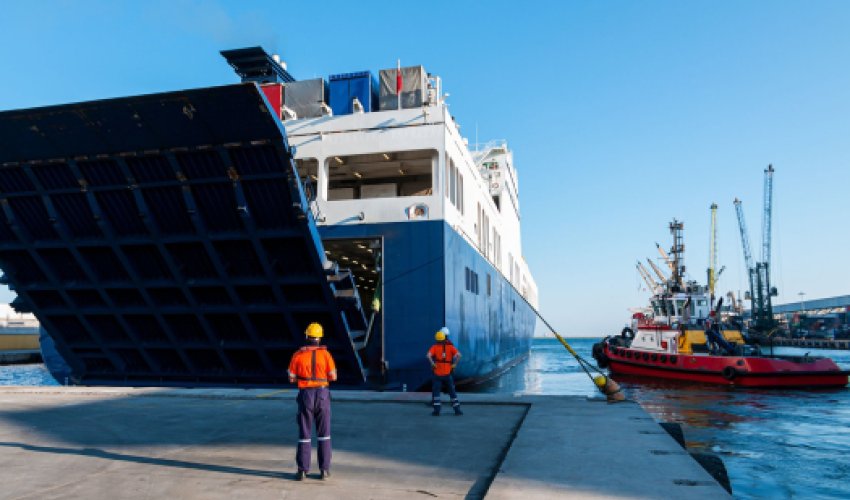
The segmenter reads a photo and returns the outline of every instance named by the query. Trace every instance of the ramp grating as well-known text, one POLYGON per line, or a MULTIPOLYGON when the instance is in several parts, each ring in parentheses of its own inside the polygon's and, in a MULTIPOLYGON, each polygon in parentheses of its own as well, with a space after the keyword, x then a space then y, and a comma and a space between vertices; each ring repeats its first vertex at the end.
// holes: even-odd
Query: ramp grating
POLYGON ((339 299, 334 280, 328 280, 323 249, 300 184, 282 126, 269 111, 268 104, 255 84, 243 84, 0 113, 0 262, 5 280, 18 294, 14 307, 34 312, 81 383, 159 383, 245 385, 284 383, 290 354, 302 345, 303 332, 308 323, 319 320, 326 329, 326 344, 336 358, 343 383, 363 383, 363 366, 352 344, 343 309, 351 316, 352 299, 339 299))

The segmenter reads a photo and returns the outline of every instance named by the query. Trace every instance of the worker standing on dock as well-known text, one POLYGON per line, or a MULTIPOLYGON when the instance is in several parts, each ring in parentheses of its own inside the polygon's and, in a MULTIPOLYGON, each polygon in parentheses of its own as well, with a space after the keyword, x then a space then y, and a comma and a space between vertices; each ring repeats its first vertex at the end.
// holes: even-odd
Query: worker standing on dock
POLYGON ((290 383, 297 383, 299 390, 297 398, 298 410, 296 418, 299 429, 299 438, 296 456, 297 469, 296 480, 303 480, 310 468, 312 429, 315 420, 318 445, 318 461, 321 472, 320 479, 324 480, 329 478, 332 452, 331 441, 331 412, 329 382, 337 380, 337 374, 334 360, 325 347, 320 345, 323 334, 323 327, 317 323, 310 323, 305 332, 307 345, 298 350, 292 357, 288 372, 290 383))
POLYGON ((435 337, 436 342, 429 350, 426 356, 431 364, 433 372, 432 387, 432 394, 433 416, 439 416, 441 408, 441 395, 443 383, 447 385, 455 415, 462 415, 453 380, 452 373, 461 356, 456 347, 447 340, 447 328, 443 327, 440 331, 436 332, 435 337))

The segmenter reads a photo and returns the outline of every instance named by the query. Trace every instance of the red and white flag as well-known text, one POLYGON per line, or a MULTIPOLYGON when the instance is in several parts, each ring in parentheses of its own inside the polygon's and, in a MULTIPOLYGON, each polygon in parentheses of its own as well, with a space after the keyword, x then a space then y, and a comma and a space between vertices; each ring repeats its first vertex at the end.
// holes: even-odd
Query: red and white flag
POLYGON ((402 89, 402 76, 401 72, 400 59, 398 61, 397 71, 396 86, 396 94, 400 96, 402 89))

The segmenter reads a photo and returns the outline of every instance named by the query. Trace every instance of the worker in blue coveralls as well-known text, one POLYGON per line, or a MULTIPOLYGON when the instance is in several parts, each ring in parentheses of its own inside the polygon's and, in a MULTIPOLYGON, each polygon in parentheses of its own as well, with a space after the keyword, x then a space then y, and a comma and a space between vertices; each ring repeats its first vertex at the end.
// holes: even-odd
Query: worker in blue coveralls
POLYGON ((324 480, 329 478, 332 452, 331 441, 331 407, 329 382, 337 380, 337 372, 334 360, 325 347, 320 345, 324 330, 319 323, 311 323, 306 330, 307 345, 298 350, 292 357, 288 372, 290 383, 297 383, 299 390, 297 398, 298 407, 297 420, 299 431, 299 438, 296 456, 298 470, 294 479, 302 481, 310 470, 312 429, 315 421, 318 446, 318 459, 320 471, 319 479, 324 480))

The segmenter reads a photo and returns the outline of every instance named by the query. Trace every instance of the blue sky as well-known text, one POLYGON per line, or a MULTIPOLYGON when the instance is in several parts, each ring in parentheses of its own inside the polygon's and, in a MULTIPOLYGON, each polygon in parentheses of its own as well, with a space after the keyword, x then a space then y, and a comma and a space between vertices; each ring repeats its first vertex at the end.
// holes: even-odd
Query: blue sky
POLYGON ((393 66, 399 57, 403 64, 421 64, 443 79, 452 110, 470 139, 507 138, 519 168, 525 256, 539 283, 542 313, 563 334, 598 336, 619 330, 629 315, 628 308, 644 304, 648 293, 639 289, 634 260, 657 256, 654 242, 670 247, 667 224, 673 216, 685 221, 686 265, 692 278, 704 280, 708 257, 709 204, 719 203, 719 257, 726 270, 718 285, 721 290, 743 290, 745 276, 732 199, 742 198, 756 255, 761 243, 762 172, 769 162, 776 166, 773 255, 778 302, 795 301, 850 293, 850 225, 850 28, 850 2, 615 1, 611 2, 240 2, 176 0, 133 2, 4 2, 0 47, 0 110, 230 83, 237 79, 218 54, 218 50, 258 44, 282 55, 297 79, 393 66))

